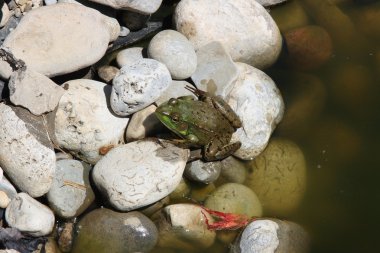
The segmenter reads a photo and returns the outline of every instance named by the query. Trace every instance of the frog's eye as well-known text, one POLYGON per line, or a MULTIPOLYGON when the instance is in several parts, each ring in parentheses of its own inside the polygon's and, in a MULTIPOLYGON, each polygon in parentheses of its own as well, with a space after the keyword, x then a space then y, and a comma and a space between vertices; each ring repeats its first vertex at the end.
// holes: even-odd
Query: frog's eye
POLYGON ((176 123, 179 122, 179 114, 175 112, 173 114, 172 112, 170 116, 172 120, 172 121, 176 123))
POLYGON ((177 104, 178 100, 176 98, 173 98, 169 99, 168 103, 169 105, 173 105, 177 104))

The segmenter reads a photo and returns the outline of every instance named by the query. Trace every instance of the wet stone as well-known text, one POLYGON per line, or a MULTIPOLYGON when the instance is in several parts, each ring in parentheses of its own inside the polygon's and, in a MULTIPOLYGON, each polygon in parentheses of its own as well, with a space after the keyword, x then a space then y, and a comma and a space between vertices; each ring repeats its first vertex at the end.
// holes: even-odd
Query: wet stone
POLYGON ((104 208, 99 208, 87 214, 81 219, 77 225, 78 234, 74 242, 72 253, 94 252, 99 253, 123 253, 146 252, 150 252, 157 243, 158 236, 157 229, 152 221, 142 214, 138 212, 120 213, 104 208))
POLYGON ((217 180, 220 174, 221 170, 221 162, 208 162, 206 163, 200 160, 198 160, 187 164, 186 166, 184 175, 190 180, 206 184, 208 184, 217 180))
POLYGON ((206 216, 210 223, 213 221, 212 217, 199 206, 191 204, 174 204, 166 207, 159 213, 155 214, 152 218, 158 228, 159 236, 158 246, 163 247, 181 250, 185 250, 194 251, 207 248, 211 246, 215 239, 215 231, 207 229, 206 220, 206 216))
POLYGON ((92 203, 95 198, 94 192, 92 191, 89 180, 89 175, 91 167, 87 164, 76 160, 61 160, 57 161, 56 173, 54 179, 53 185, 47 194, 49 205, 58 216, 65 218, 69 218, 78 216, 92 203))
POLYGON ((249 217, 260 217, 262 214, 262 206, 259 199, 255 193, 249 188, 241 184, 233 183, 227 183, 221 186, 220 186, 213 191, 205 201, 204 206, 212 210, 223 212, 239 214, 245 215, 249 217))
POLYGON ((262 252, 273 252, 280 253, 295 252, 304 253, 309 252, 309 237, 306 231, 299 225, 293 222, 274 219, 258 219, 249 224, 240 235, 240 236, 234 243, 231 248, 230 253, 239 253, 262 252))
POLYGON ((217 184, 221 184, 222 182, 227 183, 242 183, 245 181, 247 172, 245 171, 247 170, 245 164, 240 161, 232 156, 225 158, 221 162, 221 171, 220 176, 217 181, 217 184))
POLYGON ((264 211, 266 215, 285 216, 295 211, 303 198, 306 188, 306 165, 304 156, 302 150, 294 143, 285 139, 272 139, 265 150, 254 161, 250 162, 251 169, 249 171, 245 184, 251 188, 256 193, 264 207, 264 211))
POLYGON ((32 236, 37 237, 47 235, 52 232, 55 220, 53 212, 47 207, 31 197, 25 193, 19 193, 11 202, 6 209, 5 218, 9 226, 19 229, 20 231, 32 236))

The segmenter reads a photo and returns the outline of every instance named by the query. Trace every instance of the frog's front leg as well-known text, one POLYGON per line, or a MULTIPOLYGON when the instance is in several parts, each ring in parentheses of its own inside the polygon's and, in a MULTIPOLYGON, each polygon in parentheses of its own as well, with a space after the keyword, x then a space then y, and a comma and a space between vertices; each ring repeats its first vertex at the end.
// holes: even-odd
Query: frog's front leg
POLYGON ((231 155, 241 147, 241 143, 238 141, 239 142, 225 144, 225 143, 222 138, 215 138, 206 145, 204 146, 203 151, 203 156, 206 161, 210 161, 221 160, 231 155))
POLYGON ((203 101, 207 103, 211 106, 218 110, 230 123, 235 129, 239 128, 242 126, 242 122, 238 116, 232 109, 227 102, 224 101, 222 97, 218 96, 208 96, 206 92, 202 97, 200 97, 203 101))

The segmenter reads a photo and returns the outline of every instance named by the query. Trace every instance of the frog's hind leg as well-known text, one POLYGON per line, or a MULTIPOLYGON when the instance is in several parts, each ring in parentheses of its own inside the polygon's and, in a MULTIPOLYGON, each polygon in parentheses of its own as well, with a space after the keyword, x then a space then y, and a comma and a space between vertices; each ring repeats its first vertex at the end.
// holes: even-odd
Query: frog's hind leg
POLYGON ((201 100, 207 103, 211 106, 218 110, 230 123, 235 129, 239 128, 242 126, 242 122, 238 116, 232 109, 227 102, 224 101, 222 97, 218 96, 204 96, 201 100))
POLYGON ((221 160, 231 155, 237 150, 241 147, 241 143, 239 141, 234 143, 230 143, 226 145, 223 145, 224 143, 218 139, 215 139, 208 144, 204 146, 203 151, 203 156, 206 161, 212 161, 221 160))

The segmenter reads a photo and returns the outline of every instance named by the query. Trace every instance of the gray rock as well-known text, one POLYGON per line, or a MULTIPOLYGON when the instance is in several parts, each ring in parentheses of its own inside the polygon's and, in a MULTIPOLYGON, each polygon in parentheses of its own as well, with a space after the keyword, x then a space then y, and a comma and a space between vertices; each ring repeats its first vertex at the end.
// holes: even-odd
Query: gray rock
POLYGON ((220 174, 221 170, 221 163, 217 161, 215 162, 208 162, 206 163, 200 160, 198 160, 187 164, 186 166, 184 175, 189 179, 193 181, 200 182, 206 184, 208 184, 217 180, 220 174))
POLYGON ((259 219, 252 222, 247 226, 234 243, 231 248, 230 253, 249 253, 253 252, 262 253, 270 252, 283 253, 292 252, 303 253, 310 252, 309 243, 310 239, 306 231, 299 225, 293 222, 279 220, 277 219, 259 219))
POLYGON ((114 40, 119 36, 120 27, 116 19, 110 18, 93 9, 85 7, 80 5, 67 3, 61 3, 48 6, 44 6, 36 9, 24 16, 14 31, 8 35, 3 44, 3 46, 8 48, 18 59, 22 59, 29 68, 34 70, 49 77, 69 73, 86 67, 96 62, 103 56, 107 49, 109 42, 114 40))
POLYGON ((1 178, 0 183, 0 191, 5 192, 9 199, 12 199, 16 197, 17 196, 17 192, 15 188, 3 174, 2 180, 1 178))
POLYGON ((27 194, 22 192, 18 194, 16 198, 13 199, 6 209, 5 218, 9 226, 19 229, 20 231, 32 236, 37 237, 47 235, 51 233, 53 229, 54 225, 55 219, 53 212, 47 207, 31 197, 27 194))
POLYGON ((162 105, 161 104, 166 102, 171 98, 176 98, 182 96, 194 96, 194 98, 196 98, 192 92, 185 88, 186 86, 190 86, 193 87, 189 82, 185 81, 179 81, 173 80, 167 89, 163 92, 162 92, 161 96, 157 99, 155 103, 158 105, 162 105))
POLYGON ((182 250, 181 252, 186 250, 199 252, 199 250, 205 249, 212 245, 214 242, 216 234, 215 231, 207 229, 206 218, 211 224, 213 220, 211 216, 203 209, 199 206, 191 204, 173 204, 175 205, 170 205, 162 209, 162 211, 154 215, 152 218, 157 226, 159 233, 159 240, 158 245, 162 247, 182 250))
POLYGON ((239 75, 239 71, 237 67, 226 50, 222 43, 217 41, 213 41, 203 46, 197 50, 197 68, 195 72, 191 77, 197 88, 211 93, 217 95, 225 96, 232 88, 234 83, 239 75))
POLYGON ((278 27, 265 8, 254 0, 211 0, 205 1, 183 0, 177 5, 173 16, 176 30, 185 35, 194 46, 196 50, 213 41, 220 41, 226 48, 233 60, 246 63, 261 69, 272 65, 277 59, 280 53, 282 45, 282 39, 278 27))
POLYGON ((255 0, 259 3, 264 6, 270 6, 279 4, 288 0, 255 0))
POLYGON ((118 52, 116 57, 116 61, 118 65, 120 68, 126 65, 130 65, 140 59, 143 59, 143 56, 142 52, 143 48, 141 47, 132 47, 130 48, 124 49, 118 52))
POLYGON ((112 145, 117 145, 122 141, 126 125, 128 124, 129 118, 116 117, 110 110, 108 103, 111 91, 111 86, 96 81, 83 79, 68 81, 63 85, 66 90, 65 94, 62 96, 55 114, 55 135, 59 145, 68 150, 74 155, 89 163, 94 164, 101 158, 100 149, 112 145))
POLYGON ((197 56, 194 49, 193 45, 189 42, 185 36, 178 32, 173 30, 164 30, 155 35, 151 40, 148 47, 147 51, 149 57, 154 59, 166 65, 173 79, 185 79, 191 76, 195 71, 197 67, 197 56))
POLYGON ((155 105, 151 105, 133 114, 127 128, 126 133, 126 137, 127 141, 142 139, 149 135, 153 132, 163 128, 162 124, 155 115, 154 113, 157 107, 155 105))
POLYGON ((112 206, 122 211, 127 211, 136 209, 140 207, 146 206, 159 200, 170 194, 180 182, 190 150, 178 148, 172 144, 157 140, 147 140, 132 142, 112 149, 95 165, 92 175, 95 184, 112 206))
POLYGON ((113 83, 111 97, 111 105, 112 109, 117 115, 124 116, 129 115, 146 107, 159 98, 163 91, 167 89, 171 82, 170 73, 164 64, 152 59, 141 59, 131 64, 122 67, 118 75, 114 78, 113 83))
POLYGON ((242 126, 233 134, 231 142, 241 141, 242 147, 233 154, 241 159, 249 160, 255 157, 264 150, 275 127, 279 123, 282 118, 284 110, 284 104, 280 92, 271 78, 263 72, 249 65, 242 63, 236 63, 240 72, 239 77, 235 83, 233 88, 226 98, 226 100, 231 107, 237 114, 242 122, 242 126))
POLYGON ((158 241, 158 234, 157 229, 152 221, 144 215, 138 212, 119 213, 105 208, 99 208, 85 215, 78 224, 79 232, 74 243, 72 253, 93 252, 102 253, 106 253, 110 252, 115 253, 125 253, 146 252, 150 252, 158 241))
POLYGON ((25 71, 21 70, 16 71, 12 74, 9 82, 10 98, 11 102, 16 105, 20 105, 26 108, 35 115, 41 115, 44 113, 54 110, 58 104, 59 101, 64 92, 64 89, 56 84, 51 80, 45 76, 39 73, 32 70, 26 69, 25 71))
POLYGON ((90 166, 77 160, 68 160, 61 160, 57 161, 56 173, 53 184, 47 195, 49 205, 58 216, 65 218, 71 218, 79 215, 92 203, 95 198, 94 192, 92 190, 89 180, 90 166))
POLYGON ((231 156, 221 161, 221 172, 220 176, 218 180, 218 183, 223 182, 238 183, 242 183, 244 182, 246 178, 247 170, 246 165, 239 160, 235 158, 231 156))
POLYGON ((138 0, 140 1, 132 0, 90 0, 90 1, 99 3, 105 5, 109 6, 115 9, 121 9, 128 10, 144 14, 151 14, 155 12, 160 7, 162 0, 138 0))
POLYGON ((128 35, 130 32, 130 30, 126 27, 122 26, 120 27, 120 31, 119 35, 120 37, 124 37, 128 35))
POLYGON ((54 175, 55 167, 55 155, 47 135, 46 128, 41 117, 34 116, 24 109, 11 107, 4 104, 0 104, 0 136, 0 162, 4 171, 5 171, 15 185, 21 190, 26 192, 33 197, 38 197, 43 195, 50 189, 54 175))

